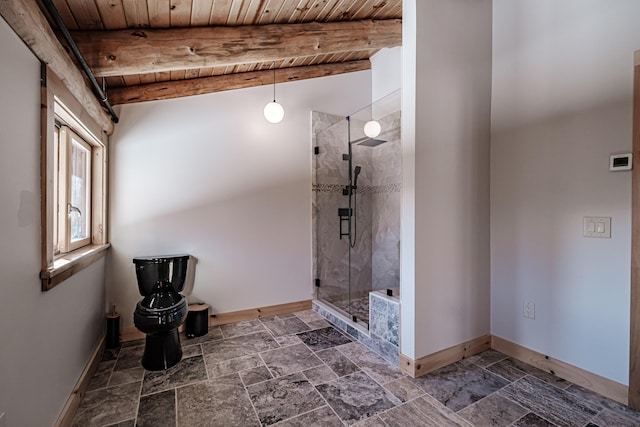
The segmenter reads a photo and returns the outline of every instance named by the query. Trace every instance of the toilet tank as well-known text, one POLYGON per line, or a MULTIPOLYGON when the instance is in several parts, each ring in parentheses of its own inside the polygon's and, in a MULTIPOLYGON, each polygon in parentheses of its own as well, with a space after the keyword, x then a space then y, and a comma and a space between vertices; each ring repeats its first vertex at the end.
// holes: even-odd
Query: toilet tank
POLYGON ((146 296, 163 288, 169 287, 175 292, 181 292, 184 287, 188 264, 191 257, 190 255, 173 255, 169 256, 159 256, 137 257, 132 260, 135 266, 139 291, 142 296, 146 296))

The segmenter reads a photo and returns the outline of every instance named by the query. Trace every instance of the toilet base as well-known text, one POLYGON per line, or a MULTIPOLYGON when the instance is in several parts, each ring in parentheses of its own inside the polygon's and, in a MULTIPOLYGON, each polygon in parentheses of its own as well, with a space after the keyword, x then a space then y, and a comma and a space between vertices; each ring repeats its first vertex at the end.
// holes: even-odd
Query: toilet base
POLYGON ((178 332, 177 328, 170 331, 161 333, 147 334, 144 353, 142 359, 142 366, 149 371, 156 371, 165 370, 177 364, 182 359, 182 351, 178 332))

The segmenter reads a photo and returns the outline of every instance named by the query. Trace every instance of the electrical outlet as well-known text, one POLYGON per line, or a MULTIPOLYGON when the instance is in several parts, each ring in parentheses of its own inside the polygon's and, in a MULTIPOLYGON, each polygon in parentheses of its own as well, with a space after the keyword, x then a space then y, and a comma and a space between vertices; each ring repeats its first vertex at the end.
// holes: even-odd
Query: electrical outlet
POLYGON ((523 317, 531 319, 535 319, 535 303, 530 301, 524 301, 523 304, 523 317))

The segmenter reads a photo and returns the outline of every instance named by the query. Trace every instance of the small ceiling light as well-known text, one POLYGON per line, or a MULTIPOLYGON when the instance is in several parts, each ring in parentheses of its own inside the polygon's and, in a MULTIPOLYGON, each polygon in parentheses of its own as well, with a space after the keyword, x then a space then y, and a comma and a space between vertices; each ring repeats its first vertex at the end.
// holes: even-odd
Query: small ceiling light
POLYGON ((370 138, 374 138, 378 136, 381 132, 381 126, 379 122, 374 120, 372 120, 367 122, 364 126, 364 134, 370 138))
POLYGON ((264 108, 264 115, 265 119, 271 123, 275 124, 281 122, 284 117, 284 108, 280 104, 276 102, 275 97, 275 87, 276 83, 275 72, 275 62, 273 70, 274 71, 273 88, 273 101, 268 103, 264 108))

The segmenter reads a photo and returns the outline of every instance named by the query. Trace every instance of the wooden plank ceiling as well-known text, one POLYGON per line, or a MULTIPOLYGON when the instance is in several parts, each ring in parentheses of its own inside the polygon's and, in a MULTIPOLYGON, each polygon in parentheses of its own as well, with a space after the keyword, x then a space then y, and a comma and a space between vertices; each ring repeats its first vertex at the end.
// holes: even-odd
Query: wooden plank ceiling
POLYGON ((402 0, 53 0, 55 6, 98 80, 104 80, 110 102, 116 104, 175 97, 272 83, 274 67, 278 82, 356 71, 370 68, 369 58, 381 48, 401 45, 402 0))

